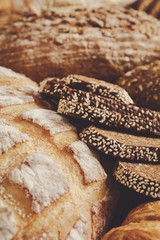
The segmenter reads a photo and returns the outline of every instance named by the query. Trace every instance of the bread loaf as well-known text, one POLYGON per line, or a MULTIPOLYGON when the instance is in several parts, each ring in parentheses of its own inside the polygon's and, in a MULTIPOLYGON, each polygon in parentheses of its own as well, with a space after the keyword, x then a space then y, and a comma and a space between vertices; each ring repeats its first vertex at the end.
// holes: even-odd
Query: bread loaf
POLYGON ((0 67, 0 107, 1 114, 0 127, 0 226, 0 240, 12 239, 16 240, 23 239, 52 239, 56 240, 85 239, 99 239, 105 227, 109 225, 118 197, 118 190, 112 179, 110 170, 112 167, 108 162, 108 170, 104 171, 99 161, 100 156, 87 147, 84 143, 80 141, 76 132, 76 128, 66 119, 50 109, 46 102, 42 100, 38 92, 37 84, 24 76, 7 69, 0 67))
POLYGON ((7 25, 1 30, 0 41, 0 65, 11 68, 12 70, 23 73, 32 79, 38 82, 45 78, 50 76, 61 77, 76 73, 112 82, 124 73, 138 65, 147 63, 155 59, 159 59, 160 55, 160 24, 158 20, 144 13, 131 9, 121 9, 111 8, 113 9, 102 8, 87 10, 89 9, 65 9, 63 8, 44 13, 41 17, 32 16, 24 17, 20 20, 7 25))
POLYGON ((140 239, 141 240, 159 240, 160 238, 160 201, 156 201, 154 202, 150 202, 143 204, 139 205, 139 206, 131 211, 126 218, 123 223, 121 227, 114 228, 105 235, 102 239, 103 240, 111 240, 109 239, 116 240, 123 240, 127 239, 134 240, 140 239))
POLYGON ((104 152, 107 155, 109 155, 120 159, 126 161, 133 162, 131 161, 140 162, 159 163, 160 161, 160 139, 147 137, 138 136, 120 132, 113 131, 105 129, 101 129, 97 127, 93 126, 89 126, 84 129, 83 130, 79 135, 82 141, 95 148, 100 151, 104 152))
POLYGON ((160 1, 158 0, 137 0, 133 6, 135 8, 141 11, 145 11, 158 18, 160 18, 160 1))
POLYGON ((116 180, 125 186, 139 193, 156 199, 160 199, 160 173, 159 168, 160 170, 160 165, 155 165, 140 163, 123 162, 119 161, 116 165, 114 173, 116 180))
POLYGON ((25 13, 29 13, 33 14, 40 15, 44 12, 42 11, 49 9, 53 7, 58 7, 75 6, 86 7, 88 8, 104 6, 116 6, 114 5, 123 6, 127 6, 130 4, 131 4, 137 0, 75 0, 77 1, 71 0, 27 0, 29 1, 21 0, 11 0, 11 8, 12 12, 25 13))
POLYGON ((150 64, 139 66, 132 70, 128 72, 117 81, 117 85, 118 84, 126 90, 134 100, 135 104, 139 105, 140 106, 147 107, 151 109, 156 109, 154 110, 160 111, 160 61, 158 60, 156 61, 152 61, 150 64))

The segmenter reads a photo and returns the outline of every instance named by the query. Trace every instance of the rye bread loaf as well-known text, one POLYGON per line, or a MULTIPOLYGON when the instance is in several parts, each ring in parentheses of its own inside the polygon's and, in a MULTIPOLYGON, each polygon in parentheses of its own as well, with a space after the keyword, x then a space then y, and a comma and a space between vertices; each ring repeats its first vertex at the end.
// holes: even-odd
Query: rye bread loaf
POLYGON ((119 161, 115 167, 114 175, 117 181, 127 187, 141 194, 151 197, 155 199, 160 199, 160 165, 155 165, 140 163, 135 163, 125 162, 119 161))
POLYGON ((125 161, 143 161, 155 163, 159 163, 160 161, 160 139, 156 139, 147 137, 143 137, 114 131, 105 130, 98 128, 94 126, 90 126, 86 128, 79 134, 81 140, 91 146, 98 150, 103 152, 108 155, 118 158, 125 161))
POLYGON ((157 60, 150 63, 150 64, 139 66, 132 70, 128 72, 116 82, 118 84, 128 91, 128 92, 133 99, 135 103, 136 104, 140 106, 146 107, 160 111, 160 61, 157 60))
POLYGON ((84 103, 84 104, 80 102, 69 101, 65 99, 60 99, 59 102, 57 112, 61 114, 75 118, 86 120, 89 122, 103 126, 111 128, 115 128, 121 130, 138 133, 145 134, 160 136, 160 121, 158 121, 154 119, 153 120, 142 118, 136 117, 132 117, 128 115, 124 115, 112 110, 98 108, 93 106, 88 105, 84 103))
POLYGON ((48 78, 41 82, 41 86, 39 92, 48 99, 53 102, 57 105, 60 99, 65 99, 69 101, 84 103, 91 106, 99 108, 118 112, 118 113, 131 116, 131 118, 137 117, 159 121, 160 119, 160 113, 158 112, 147 109, 133 105, 133 101, 125 90, 117 85, 106 82, 99 80, 85 77, 85 76, 74 75, 70 75, 65 78, 61 79, 53 78, 48 78))
POLYGON ((103 240, 111 240, 109 239, 116 240, 120 240, 118 239, 124 240, 128 238, 128 236, 130 240, 135 240, 139 239, 143 240, 150 239, 155 240, 159 240, 160 238, 160 201, 153 201, 155 202, 150 202, 142 204, 130 211, 128 215, 121 226, 113 229, 106 234, 102 239, 103 240))
POLYGON ((110 82, 114 82, 121 75, 138 65, 147 63, 155 59, 159 59, 160 55, 160 22, 147 14, 131 9, 101 8, 89 10, 87 9, 65 9, 63 8, 44 13, 41 17, 32 16, 24 17, 20 20, 5 26, 1 29, 0 42, 0 64, 11 69, 25 74, 34 80, 38 82, 45 78, 50 76, 61 77, 71 74, 80 74, 99 78, 110 82))
POLYGON ((89 78, 85 76, 79 75, 68 75, 68 76, 61 79, 57 78, 48 78, 44 80, 41 82, 40 93, 45 94, 48 96, 59 98, 62 98, 63 92, 65 96, 66 95, 68 90, 69 91, 74 90, 76 94, 76 90, 81 90, 81 93, 86 92, 88 93, 97 95, 98 97, 102 97, 111 99, 122 102, 128 104, 133 104, 133 101, 129 95, 124 89, 117 85, 97 79, 93 78, 89 78), (67 87, 65 88, 67 89, 62 89, 63 86, 67 87))
POLYGON ((49 239, 66 240, 82 238, 86 240, 91 239, 99 239, 104 229, 109 223, 118 198, 118 190, 111 176, 110 171, 111 167, 109 162, 109 174, 106 165, 106 173, 99 162, 99 156, 90 149, 79 139, 75 128, 68 120, 49 109, 38 93, 38 89, 37 84, 24 76, 7 69, 0 67, 0 110, 2 118, 0 120, 0 208, 0 239, 11 239, 15 240, 24 239, 49 239))

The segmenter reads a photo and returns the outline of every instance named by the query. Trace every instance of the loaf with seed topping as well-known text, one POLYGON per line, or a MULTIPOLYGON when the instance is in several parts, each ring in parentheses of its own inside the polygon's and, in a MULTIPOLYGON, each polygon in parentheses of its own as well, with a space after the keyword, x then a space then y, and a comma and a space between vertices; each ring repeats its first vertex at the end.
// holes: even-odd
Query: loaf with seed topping
POLYGON ((157 61, 153 61, 150 63, 145 65, 139 66, 132 70, 128 72, 117 81, 117 85, 118 84, 125 89, 126 89, 137 105, 150 108, 156 110, 156 111, 160 111, 160 60, 155 60, 157 61))
POLYGON ((26 77, 15 73, 7 68, 0 67, 0 110, 1 114, 0 125, 0 223, 0 239, 10 240, 31 239, 77 240, 79 238, 87 240, 92 239, 99 240, 103 232, 109 224, 118 199, 118 188, 112 178, 112 165, 109 161, 104 171, 99 161, 101 157, 90 149, 87 145, 79 140, 75 127, 65 118, 50 109, 50 105, 45 102, 38 93, 38 89, 37 84, 26 77))

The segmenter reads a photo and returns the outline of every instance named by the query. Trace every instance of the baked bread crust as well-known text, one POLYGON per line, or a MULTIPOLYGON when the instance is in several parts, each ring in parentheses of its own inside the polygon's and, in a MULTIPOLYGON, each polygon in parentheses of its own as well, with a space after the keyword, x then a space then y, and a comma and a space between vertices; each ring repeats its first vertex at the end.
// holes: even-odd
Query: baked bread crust
POLYGON ((155 61, 152 61, 150 64, 139 66, 132 70, 128 72, 116 82, 118 84, 125 89, 126 89, 135 102, 138 106, 147 107, 151 109, 153 109, 157 111, 160 111, 160 77, 159 79, 160 73, 160 61, 159 60, 155 61))
POLYGON ((129 239, 134 240, 138 239, 143 240, 147 240, 145 239, 152 240, 158 240, 160 237, 160 201, 156 201, 154 202, 150 202, 142 204, 137 207, 130 212, 120 227, 114 228, 105 235, 102 239, 103 240, 107 240, 111 239, 116 240, 124 240, 129 237, 129 239))
MULTIPOLYGON (((0 212, 0 219, 7 229, 11 229, 11 239, 17 240, 22 239, 37 239, 42 238, 62 240, 67 239, 77 239, 77 236, 86 239, 99 239, 105 227, 108 226, 118 198, 118 190, 115 183, 110 184, 111 176, 107 174, 107 166, 105 172, 98 160, 98 155, 94 153, 84 143, 79 140, 75 127, 71 124, 66 119, 50 109, 46 102, 42 100, 38 92, 37 84, 24 76, 14 73, 6 68, 0 68, 0 86, 5 91, 1 93, 0 110, 3 117, 0 122, 0 134, 1 138, 0 153, 0 175, 1 179, 0 188, 0 199, 5 207, 5 214, 2 216, 0 212), (108 215, 101 215, 105 203, 107 207, 108 215), (95 221, 99 225, 100 231, 94 230, 95 221), (97 207, 93 218, 93 209, 95 204, 97 207), (109 200, 116 195, 115 202, 109 200), (12 216, 6 221, 6 215, 12 216), (109 204, 113 204, 110 212, 109 204), (94 173, 90 169, 95 169, 94 173)), ((3 227, 0 231, 0 239, 3 234, 3 227)), ((9 230, 5 233, 9 235, 9 230)))
POLYGON ((159 44, 160 38, 160 24, 158 20, 147 14, 131 9, 114 9, 100 8, 91 10, 78 8, 77 10, 63 8, 44 13, 42 17, 29 16, 18 21, 5 26, 1 31, 0 42, 0 65, 11 68, 15 71, 23 73, 32 79, 38 82, 47 77, 53 76, 58 77, 63 77, 72 74, 81 74, 87 76, 105 80, 113 83, 118 77, 138 65, 147 63, 159 58, 160 54, 160 48, 159 44))

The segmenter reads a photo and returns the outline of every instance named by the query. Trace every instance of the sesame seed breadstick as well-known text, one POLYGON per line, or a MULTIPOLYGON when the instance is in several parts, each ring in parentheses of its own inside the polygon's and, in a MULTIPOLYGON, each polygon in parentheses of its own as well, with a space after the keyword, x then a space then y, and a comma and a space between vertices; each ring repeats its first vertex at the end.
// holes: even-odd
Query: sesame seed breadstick
POLYGON ((160 199, 160 165, 154 165, 139 163, 135 163, 123 162, 119 161, 116 166, 115 168, 114 175, 117 181, 124 185, 125 186, 139 193, 156 199, 160 199))
POLYGON ((110 127, 114 127, 114 128, 144 133, 153 134, 159 136, 160 134, 160 122, 155 120, 150 120, 138 118, 131 118, 131 117, 127 115, 123 115, 115 111, 107 110, 102 109, 91 106, 77 102, 69 101, 60 98, 59 102, 57 112, 66 115, 76 118, 83 119, 91 122, 95 124, 99 124, 103 126, 110 127))
POLYGON ((119 158, 124 161, 143 162, 156 163, 160 163, 160 139, 155 139, 147 137, 138 136, 132 135, 126 133, 122 133, 113 131, 105 130, 98 128, 94 126, 90 126, 86 128, 79 134, 81 140, 91 146, 107 155, 114 157, 119 158))
POLYGON ((128 115, 132 118, 136 117, 149 119, 153 120, 154 119, 158 121, 160 120, 160 113, 151 110, 146 108, 138 107, 130 103, 133 101, 129 101, 127 92, 124 92, 122 88, 117 91, 117 85, 101 81, 98 86, 98 80, 96 79, 87 78, 88 82, 79 81, 78 76, 75 82, 68 82, 75 78, 69 76, 63 79, 63 81, 55 78, 50 78, 45 80, 41 82, 41 86, 39 92, 48 99, 52 101, 58 105, 59 99, 65 99, 69 101, 84 103, 91 106, 106 110, 112 110, 124 115, 128 115), (93 83, 88 83, 90 79, 91 79, 93 83), (102 89, 101 84, 103 87, 102 89))

